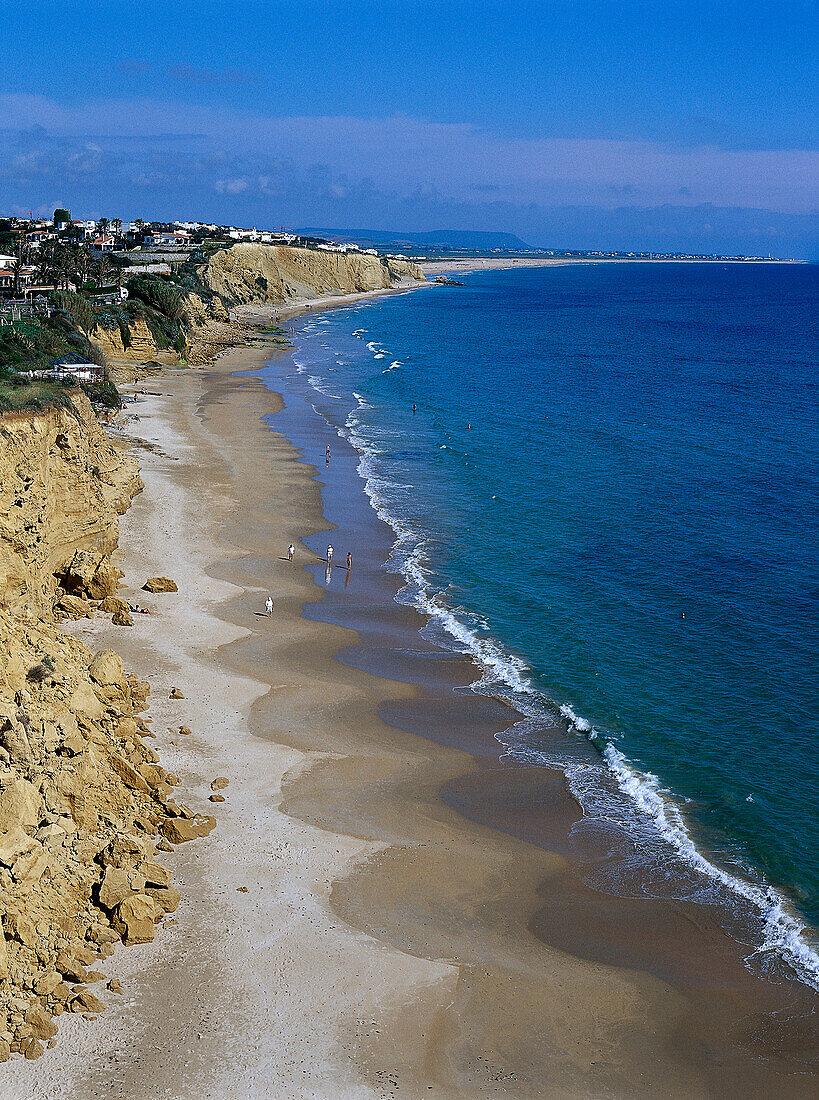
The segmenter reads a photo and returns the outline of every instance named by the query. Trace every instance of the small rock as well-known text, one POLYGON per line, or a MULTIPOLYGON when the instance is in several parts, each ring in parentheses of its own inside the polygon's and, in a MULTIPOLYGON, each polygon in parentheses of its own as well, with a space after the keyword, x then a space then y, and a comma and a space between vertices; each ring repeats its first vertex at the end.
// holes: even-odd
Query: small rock
POLYGON ((226 801, 225 796, 218 794, 213 794, 209 796, 209 800, 213 803, 222 803, 226 801))
POLYGON ((229 779, 225 777, 217 777, 210 783, 211 790, 218 791, 226 788, 229 784, 229 779))
POLYGON ((178 731, 180 735, 192 735, 192 730, 186 726, 180 726, 178 731))
POLYGON ((170 691, 169 698, 174 699, 184 699, 185 697, 183 693, 176 687, 172 687, 170 691))
POLYGON ((158 577, 149 578, 143 586, 143 590, 153 593, 159 593, 178 592, 178 585, 170 578, 160 576, 158 577))
POLYGON ((237 892, 247 893, 249 889, 245 886, 241 886, 237 888, 237 892))
POLYGON ((118 995, 123 995, 123 988, 118 979, 111 979, 107 984, 107 989, 112 993, 118 995))

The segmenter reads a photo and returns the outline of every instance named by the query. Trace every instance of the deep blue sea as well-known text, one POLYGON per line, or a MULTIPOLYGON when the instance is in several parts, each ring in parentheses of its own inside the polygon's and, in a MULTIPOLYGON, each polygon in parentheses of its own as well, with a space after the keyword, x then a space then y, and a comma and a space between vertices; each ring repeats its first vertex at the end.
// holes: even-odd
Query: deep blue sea
POLYGON ((323 411, 361 452, 360 471, 374 506, 397 532, 391 568, 405 575, 403 598, 429 613, 439 641, 474 655, 483 690, 515 702, 525 719, 503 735, 499 751, 564 767, 589 819, 617 819, 640 853, 634 882, 597 883, 604 888, 657 893, 670 859, 688 868, 687 896, 706 897, 714 883, 757 906, 767 947, 777 946, 798 969, 817 968, 815 928, 819 927, 819 753, 817 749, 817 319, 819 266, 611 264, 479 272, 463 276, 464 286, 426 288, 297 321, 295 361, 315 390, 323 411), (565 735, 554 739, 555 717, 565 735))

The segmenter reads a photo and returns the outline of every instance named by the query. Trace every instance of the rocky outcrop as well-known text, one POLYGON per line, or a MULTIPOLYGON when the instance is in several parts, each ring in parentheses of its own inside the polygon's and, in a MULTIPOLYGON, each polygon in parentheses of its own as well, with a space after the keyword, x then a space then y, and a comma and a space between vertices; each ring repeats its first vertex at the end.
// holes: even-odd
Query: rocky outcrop
POLYGON ((417 265, 401 260, 385 260, 375 256, 358 253, 339 253, 284 246, 273 246, 247 243, 220 250, 197 272, 203 283, 230 304, 265 303, 282 303, 299 298, 313 299, 328 295, 356 293, 388 288, 401 280, 424 281, 425 277, 417 265))
POLYGON ((78 599, 100 599, 115 592, 119 575, 108 560, 118 541, 118 518, 142 486, 135 458, 110 440, 101 427, 86 396, 80 390, 73 395, 71 408, 58 407, 0 416, 0 605, 17 614, 23 611, 50 618, 55 601, 64 593, 78 599))
MULTIPOLYGON (((156 361, 164 354, 160 349, 143 316, 137 317, 121 328, 118 324, 108 328, 100 324, 96 325, 89 335, 90 340, 103 352, 108 362, 137 362, 142 363, 156 361)), ((174 354, 173 359, 179 358, 174 354)))
POLYGON ((83 983, 101 980, 92 963, 111 954, 116 942, 143 943, 153 939, 156 924, 180 903, 169 872, 156 857, 168 845, 208 834, 215 820, 197 815, 171 797, 178 780, 164 770, 140 735, 149 729, 142 718, 149 686, 126 672, 118 655, 108 649, 95 653, 53 624, 25 622, 0 609, 0 789, 0 1062, 15 1051, 36 1058, 57 1033, 52 1019, 66 1011, 97 1012, 105 1006, 83 983))

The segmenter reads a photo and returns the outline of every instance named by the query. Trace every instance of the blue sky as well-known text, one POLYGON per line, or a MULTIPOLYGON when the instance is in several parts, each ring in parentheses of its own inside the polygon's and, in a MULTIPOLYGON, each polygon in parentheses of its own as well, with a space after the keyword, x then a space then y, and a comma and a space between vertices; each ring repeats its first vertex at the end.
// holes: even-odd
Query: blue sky
POLYGON ((654 0, 453 3, 448 0, 229 2, 179 0, 175 3, 4 0, 0 42, 0 209, 47 209, 67 203, 76 215, 201 218, 247 224, 419 230, 443 228, 506 230, 545 247, 627 247, 759 252, 817 256, 819 7, 805 0, 767 3, 654 0))

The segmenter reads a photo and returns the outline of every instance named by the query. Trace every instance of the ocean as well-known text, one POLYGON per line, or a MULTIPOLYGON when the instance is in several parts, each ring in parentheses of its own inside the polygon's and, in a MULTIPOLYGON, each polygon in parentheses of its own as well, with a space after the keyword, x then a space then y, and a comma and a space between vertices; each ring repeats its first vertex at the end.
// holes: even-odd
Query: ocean
POLYGON ((730 908, 734 898, 755 929, 734 928, 758 966, 787 969, 819 987, 819 758, 817 754, 817 310, 819 267, 806 265, 590 264, 458 274, 464 286, 424 288, 290 321, 295 351, 269 368, 273 381, 288 373, 332 429, 355 447, 362 488, 396 537, 386 569, 403 579, 397 599, 429 615, 426 639, 474 659, 475 691, 509 702, 521 717, 498 737, 498 751, 523 762, 560 766, 584 811, 583 828, 591 851, 599 826, 622 837, 618 859, 590 861, 589 881, 596 889, 633 896, 676 896, 730 908))

